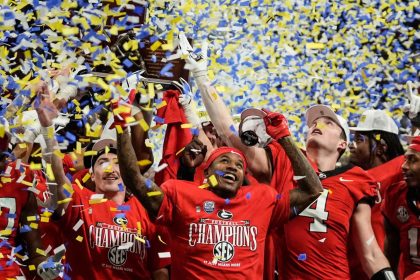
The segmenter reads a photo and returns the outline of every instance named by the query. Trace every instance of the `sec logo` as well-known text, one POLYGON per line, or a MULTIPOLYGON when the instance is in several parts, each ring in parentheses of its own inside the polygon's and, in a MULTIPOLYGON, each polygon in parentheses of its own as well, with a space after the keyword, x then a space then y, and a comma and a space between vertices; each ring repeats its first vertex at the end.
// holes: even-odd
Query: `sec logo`
POLYGON ((233 258, 234 254, 234 248, 232 244, 226 241, 221 241, 216 244, 215 245, 213 251, 214 257, 219 261, 224 262, 228 262, 233 258))

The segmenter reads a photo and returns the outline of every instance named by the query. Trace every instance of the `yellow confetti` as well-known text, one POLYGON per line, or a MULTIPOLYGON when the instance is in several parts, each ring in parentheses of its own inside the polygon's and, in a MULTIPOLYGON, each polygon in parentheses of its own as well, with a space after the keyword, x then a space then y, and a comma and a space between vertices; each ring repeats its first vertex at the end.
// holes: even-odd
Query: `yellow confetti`
POLYGON ((150 46, 150 48, 152 51, 156 51, 162 44, 162 42, 160 42, 159 40, 155 42, 150 46))
POLYGON ((147 166, 152 164, 152 161, 145 159, 143 160, 141 160, 136 163, 140 166, 147 166))
POLYGON ((150 127, 149 126, 145 120, 144 119, 140 119, 138 122, 141 127, 143 130, 144 131, 148 131, 150 127))
POLYGON ((29 270, 30 271, 34 271, 36 269, 35 265, 30 265, 28 266, 29 270))
POLYGON ((44 250, 43 250, 39 248, 37 248, 36 251, 36 253, 41 254, 39 255, 46 256, 47 255, 44 250))
POLYGON ((69 202, 73 199, 71 198, 67 198, 62 200, 57 201, 57 204, 61 205, 59 204, 64 204, 69 202))
POLYGON ((147 242, 145 240, 137 236, 135 236, 135 239, 145 244, 147 242))
POLYGON ((209 182, 212 187, 216 187, 218 184, 217 177, 216 179, 215 175, 211 175, 209 178, 209 182))
POLYGON ((79 235, 79 236, 76 237, 76 239, 78 242, 82 242, 83 241, 83 237, 79 235))
POLYGON ((101 198, 103 199, 91 199, 89 200, 89 204, 98 204, 106 202, 108 200, 105 198, 101 198))
POLYGON ((147 195, 149 197, 158 196, 162 194, 162 192, 158 191, 151 191, 153 192, 148 192, 147 195))
POLYGON ((187 128, 191 128, 194 126, 190 123, 183 123, 185 124, 181 124, 181 128, 186 129, 187 128))
POLYGON ((34 229, 38 229, 38 224, 36 223, 30 223, 30 225, 29 226, 34 229))
POLYGON ((325 44, 321 43, 307 43, 306 46, 307 49, 323 49, 325 46, 325 44))
POLYGON ((46 223, 48 223, 50 219, 47 217, 41 217, 41 220, 39 221, 46 223))

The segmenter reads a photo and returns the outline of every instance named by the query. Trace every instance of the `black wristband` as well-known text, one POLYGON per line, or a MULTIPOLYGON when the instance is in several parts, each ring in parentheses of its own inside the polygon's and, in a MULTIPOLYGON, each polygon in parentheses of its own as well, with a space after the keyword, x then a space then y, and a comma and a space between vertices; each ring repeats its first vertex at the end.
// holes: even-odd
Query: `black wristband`
POLYGON ((396 280, 396 279, 395 275, 390 267, 387 267, 375 273, 370 279, 373 280, 396 280))

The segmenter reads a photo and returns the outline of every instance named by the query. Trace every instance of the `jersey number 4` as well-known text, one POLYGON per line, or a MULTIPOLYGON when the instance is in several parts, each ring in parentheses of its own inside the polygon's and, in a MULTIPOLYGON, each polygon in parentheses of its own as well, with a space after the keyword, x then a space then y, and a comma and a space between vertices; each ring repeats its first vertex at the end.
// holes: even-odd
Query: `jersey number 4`
POLYGON ((319 232, 326 233, 327 231, 327 227, 324 222, 328 219, 329 212, 325 211, 328 195, 329 191, 324 189, 324 190, 320 196, 310 205, 299 214, 299 216, 309 217, 314 219, 314 221, 310 223, 310 231, 313 232, 319 232), (314 208, 314 204, 316 204, 316 207, 314 208))
POLYGON ((418 228, 411 228, 408 230, 408 234, 410 249, 410 257, 414 264, 419 265, 420 265, 420 259, 418 253, 418 228))
POLYGON ((1 212, 3 208, 5 208, 9 209, 6 227, 4 229, 0 228, 0 235, 10 235, 14 226, 16 210, 16 200, 15 198, 11 198, 1 197, 0 200, 0 210, 1 212))

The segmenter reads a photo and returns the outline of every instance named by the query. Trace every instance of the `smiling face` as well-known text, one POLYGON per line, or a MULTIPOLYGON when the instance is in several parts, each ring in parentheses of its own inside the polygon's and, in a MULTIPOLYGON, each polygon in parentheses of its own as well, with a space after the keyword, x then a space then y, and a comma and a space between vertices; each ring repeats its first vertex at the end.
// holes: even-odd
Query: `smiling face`
POLYGON ((93 172, 91 176, 92 181, 95 183, 95 190, 97 193, 101 193, 105 194, 119 192, 120 190, 119 184, 123 184, 118 163, 117 155, 112 153, 100 155, 94 164, 93 168, 93 172))
POLYGON ((216 158, 205 172, 206 177, 209 178, 212 174, 216 177, 218 185, 211 188, 212 191, 221 197, 226 198, 230 198, 235 196, 239 188, 242 186, 245 172, 244 167, 244 163, 242 158, 239 154, 232 152, 228 152, 230 153, 225 153, 216 158))
POLYGON ((321 117, 316 119, 310 124, 308 124, 309 128, 306 144, 307 147, 316 146, 332 152, 337 152, 345 149, 347 145, 345 140, 343 138, 343 132, 342 128, 329 117, 321 117))
POLYGON ((420 179, 420 152, 416 152, 415 150, 409 149, 408 149, 405 155, 405 160, 402 166, 403 176, 404 174, 404 179, 409 187, 418 188, 419 188, 420 184, 419 185, 420 179))

